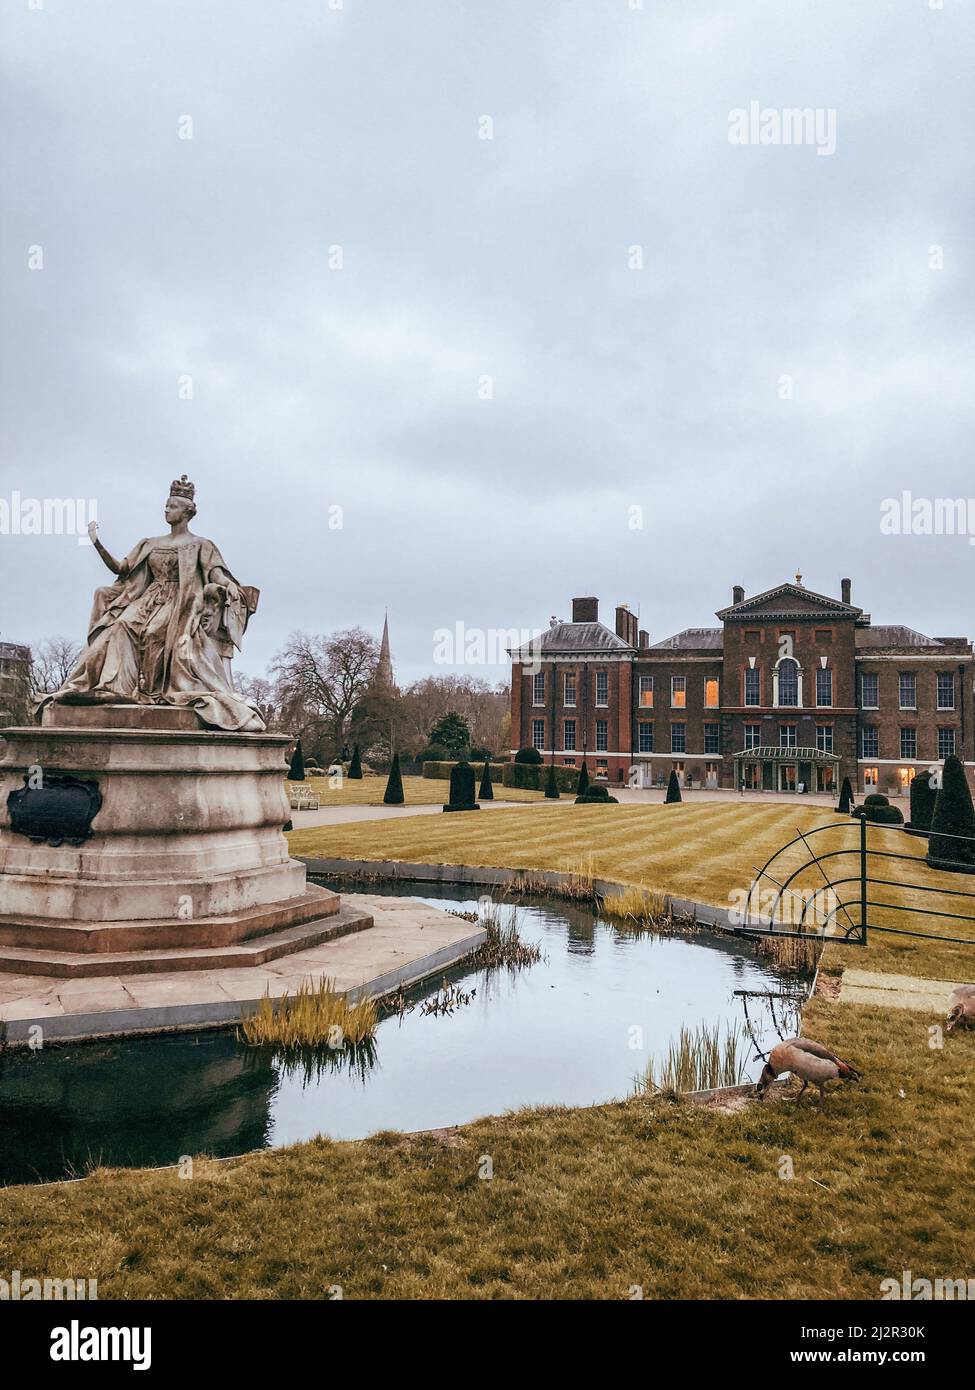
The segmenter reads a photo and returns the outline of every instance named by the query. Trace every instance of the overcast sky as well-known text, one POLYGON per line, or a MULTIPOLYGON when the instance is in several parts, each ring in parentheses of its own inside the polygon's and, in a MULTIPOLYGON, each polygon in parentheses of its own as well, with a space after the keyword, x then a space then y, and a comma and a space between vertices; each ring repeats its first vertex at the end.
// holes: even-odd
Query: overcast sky
MULTIPOLYGON (((975 27, 971 5, 810 0, 681 0, 343 0, 85 0, 6 1, 2 13, 2 497, 96 498, 102 540, 117 555, 159 530, 169 481, 185 470, 198 486, 195 531, 216 540, 236 578, 263 591, 238 667, 259 674, 292 629, 380 628, 387 605, 398 679, 430 672, 437 628, 535 628, 569 612, 572 594, 598 594, 607 620, 627 600, 655 639, 713 621, 738 581, 752 594, 802 571, 807 586, 838 595, 841 575, 875 620, 971 637, 974 548, 965 536, 883 536, 879 505, 887 496, 974 497, 972 292, 975 27), (835 111, 835 148, 730 143, 729 114, 750 104, 835 111)), ((69 537, 0 535, 0 638, 83 635, 93 589, 107 577, 95 553, 69 537)))

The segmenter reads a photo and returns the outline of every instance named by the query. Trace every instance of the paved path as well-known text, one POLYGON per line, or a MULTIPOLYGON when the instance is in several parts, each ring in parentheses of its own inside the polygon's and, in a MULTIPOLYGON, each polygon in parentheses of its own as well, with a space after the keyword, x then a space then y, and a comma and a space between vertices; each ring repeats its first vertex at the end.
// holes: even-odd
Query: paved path
MULTIPOLYGON (((297 831, 324 825, 403 818, 421 815, 444 815, 442 804, 393 806, 360 805, 333 805, 314 810, 291 812, 293 828, 297 831)), ((503 802, 495 800, 479 802, 481 809, 524 808, 541 804, 554 805, 558 802, 503 802)))
POLYGON ((949 996, 960 982, 850 969, 846 969, 842 975, 839 1002, 871 1005, 946 1015, 949 1007, 949 996))
POLYGON ((336 990, 368 995, 381 994, 445 969, 480 944, 486 935, 484 928, 412 899, 343 893, 342 904, 369 912, 373 918, 373 927, 253 967, 69 979, 0 973, 0 1019, 7 1023, 9 1042, 26 1041, 31 1027, 40 1025, 44 1041, 234 1024, 244 1007, 255 1008, 266 991, 274 998, 294 991, 302 980, 333 979, 336 990))

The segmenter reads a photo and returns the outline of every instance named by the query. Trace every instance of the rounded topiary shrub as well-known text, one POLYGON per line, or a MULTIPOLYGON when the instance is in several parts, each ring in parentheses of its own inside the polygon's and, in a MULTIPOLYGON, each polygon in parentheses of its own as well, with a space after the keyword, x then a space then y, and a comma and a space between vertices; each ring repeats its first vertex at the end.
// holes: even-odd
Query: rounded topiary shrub
POLYGON ((926 862, 931 867, 965 873, 975 873, 975 812, 963 765, 956 755, 950 755, 945 761, 932 819, 926 862))
POLYGON ((884 794, 875 793, 865 796, 863 804, 866 806, 886 806, 890 804, 888 799, 884 794))
POLYGON ((589 784, 585 793, 577 796, 574 804, 619 804, 618 799, 612 796, 605 785, 600 783, 589 784))
POLYGON ((880 824, 903 824, 904 818, 899 808, 887 804, 862 807, 862 813, 868 822, 880 824))
POLYGON ((932 785, 931 772, 923 771, 913 778, 910 785, 910 820, 909 825, 912 830, 922 833, 930 832, 938 788, 932 785))
POLYGON ((538 749, 531 747, 526 747, 518 750, 515 756, 514 761, 518 763, 539 764, 542 762, 542 756, 538 749))

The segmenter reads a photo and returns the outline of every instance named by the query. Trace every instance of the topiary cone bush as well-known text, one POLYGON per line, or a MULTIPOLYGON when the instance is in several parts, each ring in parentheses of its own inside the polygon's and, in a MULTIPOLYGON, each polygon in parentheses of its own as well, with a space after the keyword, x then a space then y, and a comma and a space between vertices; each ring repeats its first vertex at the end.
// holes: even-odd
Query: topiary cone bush
POLYGON ((363 776, 358 742, 354 746, 347 776, 349 780, 362 780, 363 776))
POLYGON ((384 797, 384 804, 393 805, 401 805, 405 803, 405 799, 398 752, 394 754, 384 797))
POLYGON ((288 776, 289 780, 296 781, 300 781, 305 780, 305 775, 304 760, 300 736, 296 743, 295 749, 291 759, 288 776))
POLYGON ((841 814, 850 814, 853 806, 853 793, 851 783, 848 776, 843 779, 837 812, 841 814))
POLYGON ((460 762, 451 769, 450 780, 450 800, 443 808, 444 812, 479 810, 480 808, 475 801, 475 773, 473 768, 468 762, 460 762))
POLYGON ((555 772, 554 764, 550 764, 545 785, 544 794, 546 799, 560 799, 560 793, 555 772))
POLYGON ((910 816, 909 829, 925 834, 930 831, 937 794, 937 789, 931 785, 931 775, 929 771, 922 771, 913 778, 910 785, 910 816))
POLYGON ((581 765, 576 790, 576 796, 577 800, 581 797, 585 796, 590 786, 590 781, 586 761, 584 757, 581 765))
POLYGON ((975 874, 975 810, 962 763, 956 755, 950 755, 945 760, 932 818, 926 863, 935 868, 975 874))
POLYGON ((675 770, 671 770, 665 798, 665 804, 681 803, 682 798, 678 775, 675 770))
POLYGON ((482 775, 478 792, 478 796, 480 800, 494 800, 493 786, 489 762, 485 759, 482 775))

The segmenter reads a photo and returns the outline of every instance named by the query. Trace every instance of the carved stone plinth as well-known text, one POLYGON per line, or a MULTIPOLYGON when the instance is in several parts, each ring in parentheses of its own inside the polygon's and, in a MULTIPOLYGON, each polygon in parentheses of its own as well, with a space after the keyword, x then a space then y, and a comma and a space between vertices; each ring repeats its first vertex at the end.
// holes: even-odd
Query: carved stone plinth
POLYGON ((105 955, 105 972, 191 968, 203 952, 237 950, 227 964, 245 964, 322 940, 322 923, 340 911, 339 895, 306 884, 305 866, 290 858, 282 828, 290 815, 284 780, 287 736, 203 731, 190 710, 137 706, 51 706, 46 715, 66 722, 5 730, 0 772, 0 969, 91 975, 100 968, 92 956, 105 955), (72 959, 75 952, 88 956, 87 966, 57 971, 53 957, 72 959), (138 953, 149 952, 158 961, 137 965, 138 953), (260 937, 266 950, 243 950, 260 937))

